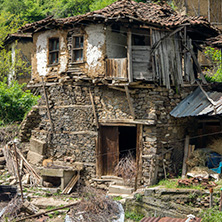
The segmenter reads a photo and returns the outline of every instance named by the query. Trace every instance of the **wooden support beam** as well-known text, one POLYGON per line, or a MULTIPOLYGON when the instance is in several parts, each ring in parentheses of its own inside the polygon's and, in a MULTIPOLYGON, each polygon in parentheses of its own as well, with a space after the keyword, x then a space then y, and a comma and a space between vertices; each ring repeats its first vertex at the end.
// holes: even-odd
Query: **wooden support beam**
POLYGON ((22 185, 20 172, 19 171, 19 167, 17 153, 17 149, 15 143, 14 141, 13 147, 14 149, 15 161, 16 165, 15 163, 18 178, 21 195, 21 199, 23 203, 24 202, 23 193, 22 185))
POLYGON ((50 111, 49 106, 47 93, 45 87, 45 83, 43 79, 43 76, 42 79, 42 85, 44 93, 46 104, 47 112, 50 123, 51 131, 54 132, 54 128, 52 120, 50 111))
POLYGON ((95 105, 93 96, 90 87, 89 90, 90 98, 93 110, 93 112, 96 124, 97 129, 99 129, 98 118, 97 117, 95 105))
POLYGON ((188 157, 189 141, 190 141, 189 136, 188 134, 185 139, 184 152, 183 164, 182 171, 182 177, 183 179, 186 175, 187 171, 187 166, 186 162, 188 157))
POLYGON ((129 83, 132 82, 133 82, 132 64, 132 33, 130 29, 128 29, 127 36, 127 51, 128 67, 128 75, 129 83))
POLYGON ((136 168, 135 185, 135 191, 137 190, 138 184, 140 181, 142 177, 142 139, 143 129, 143 125, 137 125, 137 133, 136 144, 137 142, 136 147, 136 168))
POLYGON ((196 65, 198 73, 200 74, 201 79, 204 84, 207 84, 207 82, 202 72, 201 68, 197 59, 193 50, 194 49, 189 48, 185 45, 183 44, 186 49, 191 53, 191 56, 195 65, 196 65))
POLYGON ((125 90, 128 103, 130 110, 131 115, 133 116, 133 120, 135 120, 135 114, 133 106, 130 95, 129 91, 128 86, 125 86, 125 90))

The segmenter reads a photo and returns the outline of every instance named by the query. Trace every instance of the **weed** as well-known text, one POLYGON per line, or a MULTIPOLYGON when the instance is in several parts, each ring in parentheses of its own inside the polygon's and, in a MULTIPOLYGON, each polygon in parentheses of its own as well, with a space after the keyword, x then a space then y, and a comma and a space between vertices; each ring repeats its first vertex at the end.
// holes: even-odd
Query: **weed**
POLYGON ((136 201, 141 202, 142 200, 142 195, 138 193, 136 193, 135 196, 136 201))
POLYGON ((116 196, 114 197, 111 198, 115 201, 118 201, 124 198, 120 197, 122 196, 116 196))
POLYGON ((126 219, 132 219, 134 221, 139 221, 145 216, 143 215, 138 213, 126 211, 125 214, 126 219))
POLYGON ((209 208, 211 209, 206 209, 201 211, 200 215, 202 219, 201 221, 204 222, 221 222, 222 220, 222 212, 217 209, 219 208, 209 208))

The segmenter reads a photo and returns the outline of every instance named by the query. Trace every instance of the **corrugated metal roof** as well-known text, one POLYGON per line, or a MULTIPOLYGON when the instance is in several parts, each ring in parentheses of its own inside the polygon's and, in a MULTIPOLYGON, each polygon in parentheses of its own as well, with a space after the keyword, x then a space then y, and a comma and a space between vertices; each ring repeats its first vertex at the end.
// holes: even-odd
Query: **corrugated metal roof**
MULTIPOLYGON (((140 222, 184 222, 188 219, 186 218, 187 219, 176 218, 166 217, 162 218, 158 217, 147 217, 143 218, 140 222)), ((195 219, 191 219, 190 222, 201 222, 201 218, 193 218, 195 219)))
POLYGON ((192 116, 209 115, 209 116, 213 115, 222 114, 222 93, 220 92, 213 91, 211 92, 207 92, 208 96, 216 103, 213 106, 210 102, 199 87, 197 89, 182 101, 172 110, 170 114, 175 117, 185 117, 192 116))

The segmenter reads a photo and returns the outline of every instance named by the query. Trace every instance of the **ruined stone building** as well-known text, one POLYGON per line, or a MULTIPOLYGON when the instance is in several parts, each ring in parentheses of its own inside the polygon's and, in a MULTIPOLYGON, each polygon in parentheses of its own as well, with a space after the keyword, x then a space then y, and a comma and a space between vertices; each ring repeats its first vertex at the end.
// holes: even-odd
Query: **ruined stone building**
POLYGON ((31 136, 31 143, 43 143, 45 148, 37 151, 30 148, 29 155, 33 155, 40 160, 51 157, 55 160, 64 161, 67 157, 71 158, 74 164, 83 164, 84 168, 80 175, 87 183, 94 184, 93 178, 98 178, 103 175, 115 175, 114 169, 119 160, 130 151, 136 160, 138 182, 145 185, 153 184, 164 175, 164 170, 168 173, 178 173, 181 168, 185 135, 195 132, 193 123, 190 117, 178 118, 171 117, 170 113, 178 103, 197 87, 196 81, 198 77, 201 83, 206 83, 198 63, 197 56, 198 51, 207 38, 218 35, 218 30, 210 25, 206 19, 179 15, 167 5, 160 5, 152 3, 138 3, 128 0, 120 0, 100 10, 82 15, 61 19, 49 18, 23 26, 19 32, 33 34, 34 51, 32 59, 32 79, 28 86, 34 91, 39 91, 42 97, 37 106, 34 107, 23 123, 21 131, 21 139, 27 142, 31 136), (165 159, 165 170, 163 166, 163 159, 165 159))
MULTIPOLYGON (((11 62, 13 63, 17 59, 16 56, 19 56, 24 63, 26 63, 26 66, 29 67, 31 66, 31 56, 33 53, 33 47, 32 34, 30 33, 22 34, 24 33, 16 33, 12 34, 9 34, 5 39, 3 43, 6 50, 7 51, 11 51, 11 62)), ((16 73, 15 69, 12 68, 11 72, 9 74, 9 79, 15 78, 20 84, 23 83, 27 83, 31 80, 31 76, 30 72, 26 71, 22 72, 22 74, 20 74, 16 73)))

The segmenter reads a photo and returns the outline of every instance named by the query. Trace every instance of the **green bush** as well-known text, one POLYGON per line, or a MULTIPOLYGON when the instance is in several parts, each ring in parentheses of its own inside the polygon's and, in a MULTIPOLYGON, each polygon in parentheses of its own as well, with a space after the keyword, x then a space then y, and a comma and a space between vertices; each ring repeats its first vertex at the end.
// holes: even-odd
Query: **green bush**
POLYGON ((200 215, 202 219, 201 221, 204 222, 221 222, 222 220, 222 212, 215 208, 212 208, 208 209, 206 211, 206 209, 202 211, 200 215))
POLYGON ((213 67, 209 69, 206 70, 206 75, 205 77, 207 81, 212 82, 222 82, 222 62, 221 51, 217 49, 211 47, 207 47, 205 51, 205 53, 210 60, 211 60, 213 67))
POLYGON ((13 122, 22 121, 27 112, 29 112, 32 106, 36 104, 39 97, 35 96, 28 90, 24 91, 25 84, 20 85, 16 82, 18 81, 13 81, 8 85, 5 79, 3 82, 0 82, 0 125, 2 125, 13 122))

